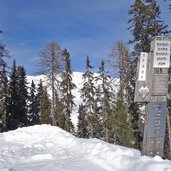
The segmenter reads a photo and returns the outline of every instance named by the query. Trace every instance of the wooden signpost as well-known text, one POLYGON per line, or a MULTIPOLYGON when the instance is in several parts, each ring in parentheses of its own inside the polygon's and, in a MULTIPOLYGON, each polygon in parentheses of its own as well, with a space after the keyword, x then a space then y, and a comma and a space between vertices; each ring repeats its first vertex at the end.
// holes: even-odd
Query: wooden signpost
POLYGON ((138 69, 138 74, 137 78, 135 96, 134 101, 140 103, 144 103, 146 108, 144 128, 144 133, 142 153, 144 155, 153 156, 158 155, 163 157, 164 142, 166 126, 167 103, 168 85, 169 77, 168 72, 170 65, 170 56, 171 38, 166 36, 157 36, 153 38, 151 44, 151 48, 150 53, 144 53, 146 52, 141 53, 139 60, 138 69))

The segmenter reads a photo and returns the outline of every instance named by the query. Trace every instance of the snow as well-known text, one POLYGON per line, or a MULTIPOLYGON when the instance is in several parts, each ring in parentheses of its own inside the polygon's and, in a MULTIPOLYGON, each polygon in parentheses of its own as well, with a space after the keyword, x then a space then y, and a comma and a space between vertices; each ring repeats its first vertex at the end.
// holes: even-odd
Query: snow
MULTIPOLYGON (((82 72, 73 72, 73 78, 72 76, 73 82, 77 87, 77 88, 73 90, 73 94, 75 97, 74 102, 76 105, 76 106, 73 112, 72 113, 71 117, 72 121, 76 128, 77 124, 78 118, 78 109, 79 105, 82 101, 80 97, 80 91, 82 87, 83 83, 82 72)), ((41 79, 43 81, 43 85, 48 85, 46 80, 47 80, 45 75, 38 75, 36 76, 27 76, 27 80, 30 86, 32 81, 33 80, 36 85, 37 86, 40 82, 41 79)), ((48 92, 49 96, 51 94, 51 90, 49 86, 48 87, 48 92)))
POLYGON ((5 133, 0 133, 0 171, 171 171, 171 162, 168 160, 164 160, 157 156, 153 158, 145 156, 141 156, 139 151, 132 149, 106 143, 102 141, 95 139, 83 139, 77 138, 70 134, 57 127, 52 126, 48 125, 38 125, 30 127, 20 128, 14 131, 10 131, 5 133))
MULTIPOLYGON (((83 81, 84 81, 82 76, 83 74, 83 72, 73 72, 72 76, 73 82, 76 86, 77 88, 72 91, 74 92, 72 92, 75 97, 74 102, 76 105, 76 106, 72 113, 71 118, 73 123, 76 129, 77 126, 78 118, 78 108, 80 103, 81 105, 82 100, 80 96, 80 91, 83 85, 83 81)), ((27 76, 27 80, 30 86, 32 81, 33 80, 36 86, 40 83, 40 80, 42 80, 43 84, 44 85, 48 86, 48 94, 51 95, 51 90, 46 80, 47 80, 45 75, 39 75, 35 76, 27 76)), ((113 89, 117 90, 117 85, 115 85, 116 84, 118 84, 118 80, 116 80, 116 83, 114 85, 113 89)), ((95 73, 94 72, 94 76, 96 76, 99 74, 95 73)))

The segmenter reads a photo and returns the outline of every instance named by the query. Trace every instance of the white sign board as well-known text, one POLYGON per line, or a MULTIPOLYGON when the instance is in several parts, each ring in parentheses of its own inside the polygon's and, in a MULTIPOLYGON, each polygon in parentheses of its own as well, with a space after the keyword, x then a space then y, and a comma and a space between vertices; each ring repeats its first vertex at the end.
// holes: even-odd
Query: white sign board
POLYGON ((147 65, 148 53, 142 52, 141 51, 140 57, 139 66, 139 70, 138 81, 146 81, 146 75, 147 65))
POLYGON ((154 55, 154 60, 153 67, 156 68, 169 68, 170 64, 170 49, 171 43, 170 45, 170 40, 166 40, 162 39, 164 40, 155 40, 154 55))

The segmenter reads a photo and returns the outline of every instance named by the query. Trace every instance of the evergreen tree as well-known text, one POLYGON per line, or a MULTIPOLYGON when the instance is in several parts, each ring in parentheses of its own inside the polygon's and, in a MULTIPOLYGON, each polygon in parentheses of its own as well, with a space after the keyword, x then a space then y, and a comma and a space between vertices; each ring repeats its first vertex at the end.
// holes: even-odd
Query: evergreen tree
POLYGON ((10 57, 9 56, 8 51, 6 49, 4 44, 0 41, 0 69, 2 72, 3 67, 6 67, 5 57, 6 58, 10 57))
POLYGON ((101 64, 101 65, 99 68, 99 74, 96 78, 96 80, 98 83, 98 87, 96 93, 97 98, 97 102, 98 106, 97 105, 97 110, 99 114, 101 122, 101 125, 102 137, 104 137, 105 141, 110 142, 112 142, 112 136, 113 132, 112 127, 112 122, 114 115, 113 117, 114 112, 113 111, 114 107, 115 93, 113 89, 112 79, 111 78, 107 72, 105 70, 105 63, 102 59, 101 64))
POLYGON ((47 92, 47 87, 44 87, 41 80, 40 81, 40 82, 38 86, 38 98, 40 114, 39 113, 40 117, 40 123, 43 124, 52 124, 51 115, 51 105, 48 93, 47 92))
POLYGON ((83 87, 81 90, 81 97, 83 100, 83 106, 86 113, 86 117, 85 117, 87 121, 88 125, 87 129, 88 133, 87 132, 88 138, 92 138, 94 137, 98 138, 99 136, 99 131, 100 133, 99 126, 99 117, 97 111, 96 113, 97 106, 96 102, 95 95, 96 88, 94 84, 94 75, 92 71, 91 73, 91 69, 94 68, 91 66, 89 57, 87 57, 86 62, 86 71, 83 75, 84 82, 83 87))
POLYGON ((115 143, 124 146, 129 147, 133 147, 134 140, 133 131, 130 120, 128 113, 128 110, 125 103, 123 91, 121 88, 118 93, 118 95, 116 105, 116 111, 114 124, 115 136, 114 134, 115 143))
POLYGON ((128 110, 128 111, 132 124, 131 124, 134 131, 135 141, 136 147, 139 148, 142 142, 142 125, 140 117, 141 119, 142 114, 140 113, 139 106, 138 104, 134 103, 134 95, 135 87, 136 71, 137 65, 135 60, 132 61, 128 48, 124 42, 120 41, 116 42, 116 43, 112 49, 112 51, 110 54, 110 64, 112 67, 112 74, 114 73, 115 78, 117 75, 119 78, 118 87, 123 90, 126 107, 128 110))
POLYGON ((17 69, 17 74, 18 80, 17 78, 18 90, 19 91, 18 93, 19 99, 18 97, 19 102, 18 100, 19 109, 20 117, 21 126, 28 126, 28 104, 27 106, 28 99, 28 95, 27 88, 28 90, 27 83, 28 85, 27 81, 25 68, 22 66, 18 66, 17 69))
POLYGON ((55 102, 56 100, 55 111, 55 119, 56 125, 65 130, 66 130, 66 124, 65 126, 66 120, 66 119, 64 111, 64 104, 57 94, 55 95, 56 99, 55 102))
POLYGON ((0 71, 0 132, 5 131, 6 129, 6 125, 7 109, 7 100, 8 84, 8 80, 7 78, 5 66, 4 65, 2 71, 0 71))
POLYGON ((7 120, 7 125, 9 130, 12 130, 18 128, 18 121, 19 115, 18 108, 17 104, 18 106, 18 91, 17 78, 18 80, 17 73, 17 69, 16 62, 14 59, 13 63, 12 70, 9 77, 9 81, 8 98, 8 108, 7 115, 8 113, 7 120))
POLYGON ((88 130, 88 124, 87 120, 88 121, 86 117, 87 116, 86 114, 85 107, 81 104, 80 106, 79 104, 78 115, 79 113, 78 118, 78 120, 77 129, 78 127, 77 132, 77 136, 81 138, 87 138, 89 137, 88 130))
POLYGON ((160 8, 156 0, 135 0, 135 3, 132 5, 131 6, 129 11, 129 15, 134 16, 127 22, 131 24, 129 28, 128 28, 131 32, 133 36, 133 40, 130 40, 129 43, 135 43, 134 50, 135 53, 138 57, 141 51, 142 52, 149 52, 150 50, 150 44, 152 37, 161 35, 162 33, 166 33, 168 32, 167 27, 164 23, 160 18, 160 8))
POLYGON ((39 106, 38 95, 36 93, 36 87, 33 80, 32 81, 30 91, 29 98, 29 102, 28 109, 29 119, 30 125, 31 125, 39 124, 40 120, 39 122, 39 114, 40 110, 39 106))
MULTIPOLYGON (((5 58, 9 57, 9 55, 6 49, 4 44, 0 41, 0 132, 4 131, 5 129, 6 131, 6 124, 7 108, 7 86, 8 88, 7 82, 8 82, 6 74, 6 70, 7 64, 6 66, 5 58)), ((3 32, 1 31, 0 31, 1 34, 3 32)))
POLYGON ((63 103, 64 107, 65 121, 65 125, 64 129, 69 132, 73 132, 73 129, 74 127, 71 120, 71 115, 73 108, 75 105, 74 100, 75 96, 73 96, 72 91, 73 90, 77 87, 76 86, 72 81, 72 76, 71 63, 70 56, 69 52, 65 49, 63 55, 65 58, 65 70, 62 74, 62 80, 60 85, 62 94, 62 98, 61 100, 63 103))
POLYGON ((9 130, 13 130, 19 127, 27 126, 28 125, 27 110, 27 97, 28 99, 27 92, 27 88, 26 84, 27 84, 26 80, 26 76, 24 67, 20 66, 17 68, 15 60, 14 60, 11 73, 10 74, 9 81, 8 98, 8 102, 7 121, 7 125, 9 130))
POLYGON ((40 120, 41 114, 41 109, 40 111, 41 107, 41 101, 43 94, 43 84, 41 79, 40 79, 37 89, 37 98, 38 106, 37 104, 39 118, 39 123, 41 124, 40 120))
POLYGON ((138 149, 141 149, 142 145, 143 137, 143 128, 144 122, 143 117, 144 119, 144 113, 140 110, 142 106, 141 104, 137 103, 134 102, 135 86, 136 75, 137 63, 136 61, 132 61, 131 64, 130 70, 131 72, 131 76, 132 76, 130 80, 129 81, 130 89, 129 87, 128 96, 130 98, 126 98, 128 99, 128 112, 130 115, 131 124, 134 131, 134 136, 135 140, 134 147, 138 149))

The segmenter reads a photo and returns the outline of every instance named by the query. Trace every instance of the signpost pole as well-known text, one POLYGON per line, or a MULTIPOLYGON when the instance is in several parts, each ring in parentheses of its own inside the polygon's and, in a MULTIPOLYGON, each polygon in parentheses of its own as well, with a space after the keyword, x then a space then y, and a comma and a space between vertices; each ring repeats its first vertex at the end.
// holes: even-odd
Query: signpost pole
POLYGON ((153 156, 158 155, 163 157, 164 142, 166 126, 167 106, 168 82, 169 75, 168 74, 168 70, 170 66, 170 54, 171 38, 166 36, 157 36, 153 38, 151 44, 151 48, 150 53, 144 53, 146 52, 141 53, 138 66, 138 78, 136 84, 136 88, 134 102, 145 103, 145 113, 144 134, 142 152, 143 155, 153 156))

